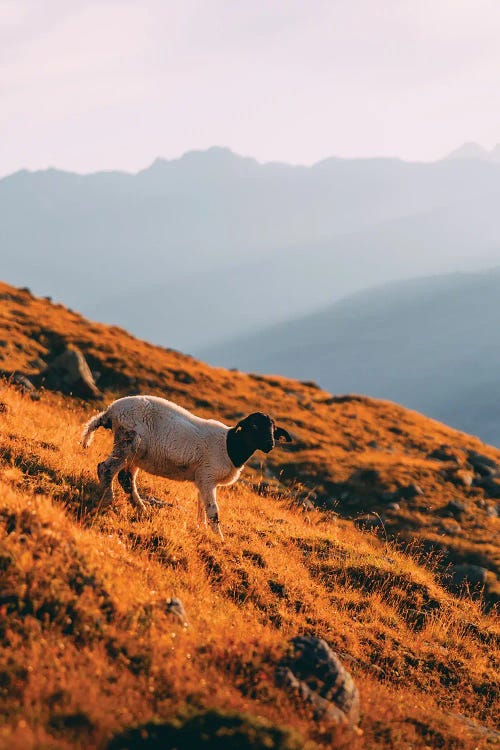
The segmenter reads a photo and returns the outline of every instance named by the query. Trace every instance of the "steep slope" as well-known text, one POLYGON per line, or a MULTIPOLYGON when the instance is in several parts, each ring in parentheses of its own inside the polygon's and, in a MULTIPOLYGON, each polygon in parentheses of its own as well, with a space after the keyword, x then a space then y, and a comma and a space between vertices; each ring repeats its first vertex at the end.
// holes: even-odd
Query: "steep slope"
POLYGON ((383 286, 357 294, 313 315, 264 330, 258 334, 203 351, 202 356, 211 362, 258 372, 273 372, 295 377, 312 377, 328 390, 362 392, 375 397, 391 399, 479 436, 486 441, 500 445, 500 416, 498 374, 500 367, 498 336, 500 316, 500 269, 493 269, 485 273, 448 275, 414 280, 383 286))
MULTIPOLYGON (((238 711, 292 728, 302 736, 299 746, 353 748, 493 747, 497 740, 491 707, 498 690, 498 625, 470 595, 460 599, 446 589, 440 559, 428 554, 435 541, 457 554, 487 556, 492 578, 498 561, 491 530, 496 520, 486 516, 484 489, 455 483, 476 451, 499 463, 500 453, 471 438, 391 404, 353 397, 335 399, 312 385, 279 378, 262 378, 213 369, 179 353, 150 346, 117 329, 90 323, 76 314, 3 284, 0 289, 0 350, 3 369, 32 374, 64 344, 78 345, 87 355, 108 401, 115 393, 145 390, 166 395, 203 414, 231 419, 258 407, 273 412, 296 436, 291 451, 274 451, 264 463, 257 459, 242 482, 221 492, 221 514, 228 541, 223 545, 195 524, 195 496, 191 487, 144 476, 140 483, 168 500, 168 506, 141 520, 120 500, 115 513, 98 513, 95 467, 109 449, 109 434, 100 433, 88 454, 77 447, 81 425, 94 407, 80 400, 43 389, 33 398, 17 389, 13 378, 2 382, 0 394, 0 562, 2 573, 0 637, 1 748, 102 747, 123 728, 184 713, 238 711), (360 688, 363 717, 357 733, 314 720, 312 712, 275 683, 274 669, 297 632, 325 637, 341 656, 360 688), (411 554, 376 534, 363 532, 344 516, 382 504, 382 493, 418 482, 425 494, 400 500, 401 509, 387 512, 386 529, 424 543, 411 554), (445 530, 450 521, 441 514, 452 496, 464 502, 462 529, 445 530), (190 626, 184 627, 167 613, 169 596, 181 597, 190 626), (444 442, 455 459, 427 455, 444 442)), ((298 746, 284 730, 270 745, 268 725, 243 718, 251 748, 298 746)))
POLYGON ((420 274, 483 267, 485 262, 500 262, 500 226, 496 206, 500 183, 500 165, 478 160, 445 160, 431 164, 407 163, 392 159, 326 160, 311 167, 257 163, 220 148, 191 153, 175 161, 160 160, 136 175, 115 172, 80 175, 51 170, 33 173, 24 171, 0 180, 0 220, 2 248, 2 278, 28 286, 104 321, 125 324, 150 340, 190 350, 289 316, 291 308, 299 315, 374 283, 420 274), (240 292, 246 304, 230 305, 240 292), (288 306, 275 302, 278 296, 288 300, 288 306))

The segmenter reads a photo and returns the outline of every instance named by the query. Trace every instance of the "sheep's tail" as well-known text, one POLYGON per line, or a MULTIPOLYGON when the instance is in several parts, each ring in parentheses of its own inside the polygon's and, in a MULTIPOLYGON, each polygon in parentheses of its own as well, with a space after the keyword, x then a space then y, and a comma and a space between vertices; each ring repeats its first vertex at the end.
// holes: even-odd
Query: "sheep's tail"
POLYGON ((93 417, 85 424, 80 441, 83 448, 87 448, 91 443, 94 437, 94 431, 100 427, 111 428, 111 421, 108 415, 108 410, 106 410, 93 417))

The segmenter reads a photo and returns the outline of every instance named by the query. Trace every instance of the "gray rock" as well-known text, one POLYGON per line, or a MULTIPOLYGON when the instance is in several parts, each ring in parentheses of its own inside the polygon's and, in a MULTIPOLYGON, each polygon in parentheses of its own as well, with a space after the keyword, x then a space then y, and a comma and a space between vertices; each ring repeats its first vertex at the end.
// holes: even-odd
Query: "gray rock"
POLYGON ((20 373, 14 373, 12 376, 12 382, 21 392, 26 393, 30 393, 35 391, 36 389, 33 383, 24 375, 20 373))
POLYGON ((471 564, 456 564, 451 567, 452 584, 454 588, 459 589, 468 586, 475 587, 484 585, 486 581, 488 572, 487 568, 471 564))
POLYGON ((449 476, 450 481, 457 485, 461 485, 468 488, 473 486, 474 480, 474 474, 471 472, 462 469, 457 471, 449 476))
POLYGON ((292 692, 303 702, 308 704, 313 708, 315 720, 327 720, 337 724, 356 725, 360 717, 359 692, 351 676, 343 666, 338 656, 324 640, 311 636, 299 636, 291 639, 291 654, 283 659, 276 671, 276 679, 279 685, 292 692))
POLYGON ((452 461, 457 462, 457 457, 451 451, 450 446, 442 445, 432 451, 428 454, 428 458, 435 460, 447 462, 452 461))
POLYGON ((463 502, 457 499, 452 499, 445 507, 445 511, 449 513, 451 516, 460 518, 466 511, 467 507, 463 502))
POLYGON ((391 502, 386 506, 387 510, 393 511, 397 511, 400 510, 401 507, 399 503, 395 502, 391 502))
POLYGON ((483 489, 487 497, 494 499, 500 499, 500 482, 495 480, 490 477, 483 477, 480 485, 483 489))
POLYGON ((82 397, 87 399, 98 398, 102 395, 95 382, 91 371, 82 352, 76 347, 70 346, 51 361, 40 375, 41 380, 47 388, 82 397))
POLYGON ((424 495, 423 491, 420 486, 415 483, 411 483, 405 487, 400 487, 397 491, 398 499, 413 499, 414 497, 424 495))
POLYGON ((492 459, 482 454, 478 453, 474 451, 469 451, 468 456, 468 460, 471 465, 475 469, 479 469, 486 466, 497 470, 500 468, 496 462, 492 459))
POLYGON ((187 616, 183 605, 180 599, 176 597, 171 597, 165 604, 165 612, 170 615, 174 616, 178 620, 179 620, 184 627, 188 626, 187 616))
POLYGON ((384 527, 385 517, 377 514, 362 515, 355 519, 355 523, 357 527, 364 530, 381 529, 384 527))

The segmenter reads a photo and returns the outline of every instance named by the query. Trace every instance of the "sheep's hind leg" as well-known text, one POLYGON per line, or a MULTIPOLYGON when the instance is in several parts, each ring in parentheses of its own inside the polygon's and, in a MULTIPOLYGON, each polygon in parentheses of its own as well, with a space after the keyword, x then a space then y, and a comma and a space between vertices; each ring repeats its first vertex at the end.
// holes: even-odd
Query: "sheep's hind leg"
POLYGON ((122 456, 117 456, 112 454, 104 461, 98 464, 97 470, 101 491, 99 505, 103 507, 108 507, 114 499, 113 486, 113 478, 122 468, 125 464, 125 458, 122 456))

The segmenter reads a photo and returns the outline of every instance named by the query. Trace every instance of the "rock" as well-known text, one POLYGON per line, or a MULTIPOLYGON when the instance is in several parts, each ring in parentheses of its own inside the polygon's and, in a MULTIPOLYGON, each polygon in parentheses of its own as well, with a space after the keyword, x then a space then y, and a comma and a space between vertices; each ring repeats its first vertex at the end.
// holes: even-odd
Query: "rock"
POLYGON ((461 532, 461 528, 459 524, 456 519, 452 518, 447 518, 442 521, 440 527, 441 533, 449 535, 453 535, 457 534, 461 532))
POLYGON ((187 616, 183 605, 180 599, 176 597, 173 597, 166 601, 165 608, 165 612, 170 615, 174 616, 176 618, 181 622, 184 627, 188 626, 187 616))
POLYGON ((355 523, 358 528, 365 530, 382 529, 384 528, 385 518, 376 514, 368 514, 356 518, 355 523))
POLYGON ((500 482, 495 481, 491 478, 487 478, 483 477, 479 485, 483 488, 485 493, 489 498, 496 499, 500 498, 500 482))
POLYGON ((401 507, 399 503, 395 502, 391 502, 386 506, 387 510, 393 511, 397 511, 400 510, 401 507))
POLYGON ((70 346, 49 363, 47 367, 40 375, 43 383, 48 388, 88 399, 101 397, 101 393, 97 387, 94 378, 82 352, 76 347, 70 346))
POLYGON ((497 464, 494 460, 482 454, 478 453, 474 451, 468 451, 468 460, 471 465, 474 469, 480 469, 483 467, 487 467, 498 470, 499 466, 497 464))
POLYGON ((468 488, 472 487, 474 481, 474 477, 473 473, 466 470, 461 469, 448 476, 451 482, 457 485, 461 485, 468 488))
POLYGON ((452 566, 451 571, 451 580, 453 587, 457 590, 467 586, 474 587, 483 586, 486 582, 488 571, 486 568, 471 564, 457 564, 452 566))
POLYGON ((284 658, 276 669, 276 679, 278 684, 296 695, 298 699, 312 707, 316 720, 327 720, 334 723, 355 726, 360 719, 359 693, 351 676, 343 666, 338 656, 324 640, 311 636, 299 636, 291 639, 291 654, 284 658))
POLYGON ((487 516, 494 518, 499 517, 499 510, 498 506, 491 505, 487 505, 486 512, 487 516))
POLYGON ((34 385, 27 377, 20 373, 14 373, 12 377, 12 383, 17 386, 20 391, 24 393, 31 393, 37 391, 34 385))
POLYGON ((417 496, 420 496, 424 494, 423 490, 416 483, 412 483, 407 486, 401 487, 397 490, 397 494, 398 498, 407 500, 412 499, 417 496))
POLYGON ((380 498, 382 502, 390 503, 396 501, 398 498, 398 492, 386 491, 385 491, 381 493, 380 498))
POLYGON ((451 453, 450 446, 442 445, 432 451, 428 454, 428 458, 441 461, 452 461, 457 462, 457 456, 451 453))
POLYGON ((453 499, 446 505, 444 510, 451 516, 460 518, 466 511, 466 505, 461 500, 453 499))

